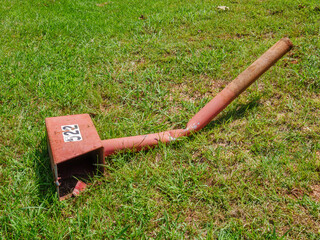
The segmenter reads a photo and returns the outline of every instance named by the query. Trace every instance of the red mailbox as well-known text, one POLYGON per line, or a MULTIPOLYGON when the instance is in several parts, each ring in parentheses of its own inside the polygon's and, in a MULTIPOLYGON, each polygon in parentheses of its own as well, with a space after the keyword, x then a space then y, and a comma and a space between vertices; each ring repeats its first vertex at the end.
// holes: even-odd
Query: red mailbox
POLYGON ((103 172, 104 156, 102 142, 89 115, 87 114, 82 114, 76 115, 46 118, 46 125, 47 131, 49 152, 51 163, 59 198, 61 200, 71 195, 76 186, 80 186, 80 190, 84 189, 83 182, 87 182, 94 174, 103 172))

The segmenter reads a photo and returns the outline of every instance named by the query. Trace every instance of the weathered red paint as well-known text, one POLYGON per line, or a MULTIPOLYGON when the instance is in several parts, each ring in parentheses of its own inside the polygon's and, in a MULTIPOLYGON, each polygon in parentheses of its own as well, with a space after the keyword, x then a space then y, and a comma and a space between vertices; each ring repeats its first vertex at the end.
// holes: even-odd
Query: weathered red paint
POLYGON ((81 191, 84 191, 87 185, 85 185, 87 184, 79 180, 74 188, 73 192, 72 193, 73 196, 75 196, 79 195, 81 191))
POLYGON ((94 127, 89 115, 85 114, 69 116, 49 118, 46 119, 46 124, 48 135, 48 143, 52 167, 54 172, 58 193, 61 200, 71 195, 76 195, 85 188, 86 184, 75 179, 79 174, 90 175, 98 168, 94 166, 96 161, 101 164, 104 164, 104 156, 110 155, 120 150, 132 149, 137 151, 152 147, 156 145, 160 142, 165 143, 175 140, 183 136, 187 136, 194 132, 198 131, 204 127, 238 96, 277 61, 291 49, 293 45, 287 37, 280 40, 244 71, 197 113, 187 124, 186 128, 144 135, 135 136, 105 140, 101 141, 94 127), (78 124, 82 135, 83 140, 74 142, 65 142, 62 136, 61 126, 69 124, 78 124), (68 178, 72 183, 72 188, 64 193, 59 192, 60 188, 59 184, 67 182, 68 178))
POLYGON ((188 133, 185 129, 179 129, 177 130, 172 130, 158 133, 143 135, 135 136, 120 138, 104 140, 103 139, 102 143, 104 147, 105 156, 113 154, 116 151, 127 149, 133 149, 139 151, 156 145, 160 142, 166 143, 174 140, 179 137, 184 136, 188 133))

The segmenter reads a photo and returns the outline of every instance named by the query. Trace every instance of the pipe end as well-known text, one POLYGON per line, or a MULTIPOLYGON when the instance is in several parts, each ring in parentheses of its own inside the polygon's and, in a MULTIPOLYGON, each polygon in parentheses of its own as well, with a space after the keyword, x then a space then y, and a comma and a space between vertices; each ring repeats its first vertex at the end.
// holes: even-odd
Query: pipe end
POLYGON ((288 37, 285 37, 280 40, 284 42, 290 47, 290 49, 294 46, 292 42, 288 37))

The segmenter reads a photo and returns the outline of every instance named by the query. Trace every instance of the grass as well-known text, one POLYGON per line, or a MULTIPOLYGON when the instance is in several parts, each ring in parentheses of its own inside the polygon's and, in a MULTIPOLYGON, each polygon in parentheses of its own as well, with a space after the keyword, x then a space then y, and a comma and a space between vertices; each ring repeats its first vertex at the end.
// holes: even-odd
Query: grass
POLYGON ((2 0, 0 6, 0 121, 0 239, 143 239, 147 238, 162 239, 320 239, 319 197, 320 189, 319 97, 320 91, 320 3, 315 0, 260 1, 256 0, 230 1, 203 0, 183 1, 172 0, 160 1, 109 1, 104 4, 96 0, 38 0, 32 1, 2 0), (92 186, 81 196, 61 202, 57 200, 47 151, 44 121, 46 117, 83 113, 90 114, 102 139, 156 132, 185 126, 189 119, 229 82, 279 39, 287 35, 295 45, 294 49, 282 59, 199 133, 175 143, 138 153, 119 153, 106 159, 106 175, 95 178, 92 186), (229 6, 228 12, 217 9, 218 5, 229 6))

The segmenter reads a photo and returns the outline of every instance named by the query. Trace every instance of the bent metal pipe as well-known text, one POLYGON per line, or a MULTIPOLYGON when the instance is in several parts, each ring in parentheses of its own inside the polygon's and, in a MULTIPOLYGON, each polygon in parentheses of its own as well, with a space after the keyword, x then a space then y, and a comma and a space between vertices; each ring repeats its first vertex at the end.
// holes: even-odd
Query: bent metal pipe
POLYGON ((287 38, 282 38, 253 63, 236 78, 230 83, 208 103, 197 113, 195 114, 187 124, 186 128, 184 129, 171 130, 163 132, 144 135, 135 136, 112 139, 104 140, 102 142, 105 156, 115 153, 116 151, 128 149, 141 150, 156 145, 160 142, 165 143, 175 140, 180 137, 187 136, 192 133, 198 131, 204 127, 225 108, 238 96, 246 89, 266 71, 273 65, 293 47, 292 42, 287 38))

